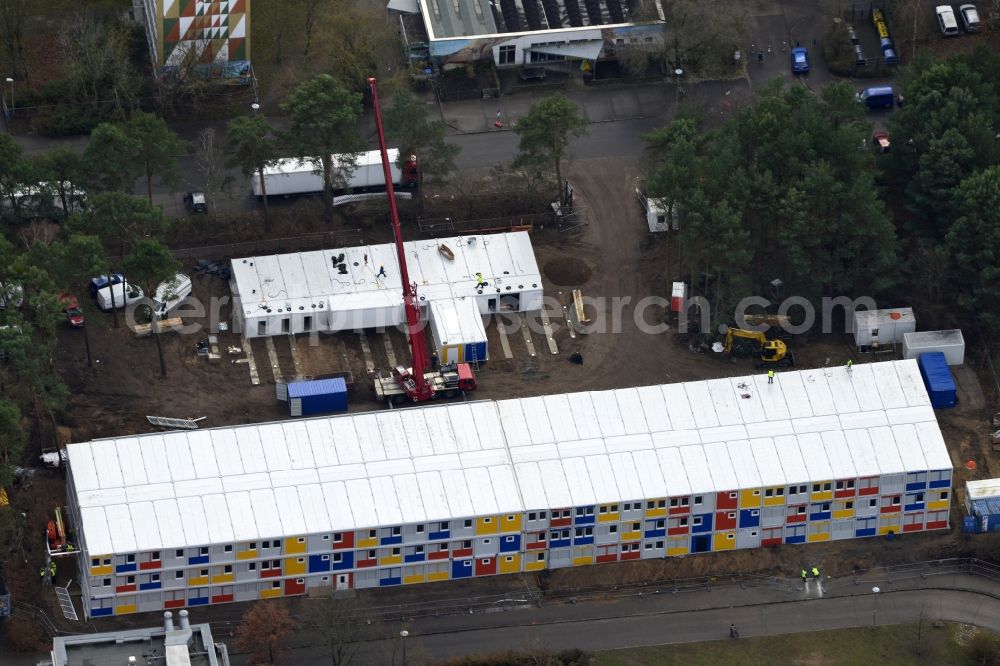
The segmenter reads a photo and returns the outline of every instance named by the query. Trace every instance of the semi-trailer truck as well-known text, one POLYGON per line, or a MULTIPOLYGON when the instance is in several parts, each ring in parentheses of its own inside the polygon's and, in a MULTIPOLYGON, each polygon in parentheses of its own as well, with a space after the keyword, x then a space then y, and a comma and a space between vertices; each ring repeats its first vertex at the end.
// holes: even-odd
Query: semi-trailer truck
MULTIPOLYGON (((323 179, 322 166, 318 159, 287 158, 280 160, 264 171, 263 175, 267 196, 270 198, 322 193, 323 189, 323 179)), ((360 152, 348 178, 335 179, 337 192, 351 191, 360 192, 384 190, 386 185, 379 151, 360 152)), ((417 185, 419 175, 417 158, 413 154, 404 162, 402 170, 397 164, 399 149, 388 150, 394 187, 407 188, 417 185)), ((251 178, 254 195, 260 200, 262 194, 259 174, 251 178)), ((344 155, 333 155, 334 169, 349 162, 344 155)))

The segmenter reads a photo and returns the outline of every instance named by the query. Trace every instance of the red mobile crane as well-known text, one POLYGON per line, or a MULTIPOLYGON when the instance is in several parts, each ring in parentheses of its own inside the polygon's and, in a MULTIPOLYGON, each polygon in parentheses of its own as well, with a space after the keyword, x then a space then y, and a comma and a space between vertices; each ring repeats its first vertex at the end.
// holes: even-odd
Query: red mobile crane
POLYGON ((427 371, 429 364, 415 285, 409 281, 401 229, 395 197, 375 78, 370 76, 367 80, 372 94, 381 159, 385 178, 395 243, 403 288, 404 307, 411 355, 411 369, 400 366, 394 367, 391 378, 375 377, 375 390, 378 397, 401 403, 408 399, 413 402, 421 402, 439 397, 439 392, 451 398, 460 390, 474 390, 477 385, 470 366, 464 363, 437 371, 427 371))

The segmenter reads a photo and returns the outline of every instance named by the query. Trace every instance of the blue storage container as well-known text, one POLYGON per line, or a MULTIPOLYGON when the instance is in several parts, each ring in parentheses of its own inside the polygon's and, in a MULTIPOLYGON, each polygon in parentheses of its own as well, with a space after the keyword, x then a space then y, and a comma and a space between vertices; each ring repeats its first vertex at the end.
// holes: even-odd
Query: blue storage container
POLYGON ((1000 498, 985 498, 987 499, 973 500, 971 508, 973 516, 966 518, 974 521, 974 526, 972 531, 980 533, 1000 531, 1000 498))
POLYGON ((954 379, 943 352, 931 352, 922 354, 917 358, 920 371, 929 395, 932 406, 936 409, 951 408, 955 406, 957 398, 957 391, 954 379))
POLYGON ((292 382, 287 385, 289 409, 291 417, 342 411, 346 411, 348 407, 347 386, 344 378, 338 377, 328 379, 292 382))

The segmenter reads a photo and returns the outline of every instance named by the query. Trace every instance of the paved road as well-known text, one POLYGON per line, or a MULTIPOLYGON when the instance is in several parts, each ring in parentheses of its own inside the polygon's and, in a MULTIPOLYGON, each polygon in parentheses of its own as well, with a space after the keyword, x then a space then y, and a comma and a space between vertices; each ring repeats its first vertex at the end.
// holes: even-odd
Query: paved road
MULTIPOLYGON (((457 657, 474 653, 486 654, 508 650, 558 650, 572 648, 599 650, 726 639, 730 623, 736 625, 742 637, 760 636, 909 623, 940 620, 972 624, 1000 633, 1000 584, 984 577, 959 574, 917 576, 902 580, 844 578, 810 583, 804 590, 797 582, 758 587, 721 585, 709 590, 672 594, 666 591, 612 600, 521 608, 504 612, 422 619, 406 624, 408 663, 414 664, 457 657), (881 588, 877 598, 871 591, 875 584, 881 588)), ((400 650, 397 639, 370 641, 360 649, 361 663, 388 663, 400 650)), ((307 664, 321 656, 311 646, 292 650, 294 659, 307 664)), ((307 632, 294 637, 301 646, 311 641, 307 632)), ((400 627, 390 627, 387 631, 395 637, 400 627)), ((242 656, 236 656, 234 664, 247 663, 242 656)))

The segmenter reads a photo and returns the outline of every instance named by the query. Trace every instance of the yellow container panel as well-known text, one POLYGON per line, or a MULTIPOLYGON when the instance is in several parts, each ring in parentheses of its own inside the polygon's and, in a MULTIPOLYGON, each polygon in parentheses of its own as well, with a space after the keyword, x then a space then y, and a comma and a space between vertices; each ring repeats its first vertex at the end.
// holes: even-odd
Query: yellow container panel
POLYGON ((623 532, 621 535, 620 541, 624 542, 631 541, 636 541, 642 538, 642 531, 636 531, 634 532, 623 532))
POLYGON ((107 566, 90 567, 90 571, 92 576, 110 575, 113 571, 113 565, 109 565, 107 566))
POLYGON ((577 557, 572 560, 572 566, 583 566, 590 565, 594 563, 594 558, 589 556, 587 557, 577 557))
POLYGON ((285 554, 298 554, 306 552, 307 545, 305 537, 291 537, 284 540, 285 554))
POLYGON ((927 510, 931 511, 938 510, 945 510, 949 508, 949 500, 941 500, 937 501, 927 502, 927 510))
POLYGON ((731 550, 735 549, 736 543, 735 532, 729 531, 714 534, 713 539, 713 551, 731 550))
POLYGON ((685 547, 675 547, 673 548, 667 548, 666 551, 667 556, 674 556, 685 555, 689 553, 689 549, 685 547))
POLYGON ((501 532, 505 533, 510 532, 520 532, 522 529, 522 518, 521 514, 514 514, 510 516, 501 516, 501 532))
POLYGON ((761 506, 762 492, 760 489, 753 489, 749 490, 744 490, 740 491, 740 495, 739 504, 741 508, 755 508, 761 506))
POLYGON ((646 509, 644 512, 644 516, 647 518, 654 518, 663 517, 667 515, 667 508, 665 507, 663 508, 646 509))
POLYGON ((831 501, 833 498, 833 491, 832 490, 828 491, 816 492, 810 494, 810 502, 831 501))
POLYGON ((520 555, 501 555, 499 558, 499 573, 515 573, 520 572, 521 568, 520 555))
POLYGON ((618 522, 620 519, 620 513, 616 512, 598 515, 598 521, 602 523, 613 522, 618 522))
POLYGON ((284 562, 284 575, 300 575, 306 573, 307 566, 305 558, 287 558, 284 562))
POLYGON ((765 497, 763 500, 763 506, 768 507, 785 505, 785 495, 779 496, 765 497))
POLYGON ((209 576, 199 576, 197 577, 192 577, 188 579, 188 587, 204 586, 209 584, 209 576))
POLYGON ((498 532, 499 521, 497 516, 484 516, 476 519, 476 535, 493 534, 498 532))
POLYGON ((255 559, 258 555, 257 550, 247 550, 243 551, 239 551, 237 554, 237 560, 244 560, 255 559))
POLYGON ((115 612, 116 615, 120 615, 136 613, 138 607, 134 604, 129 605, 121 605, 116 607, 115 612))
POLYGON ((425 582, 425 578, 423 574, 415 574, 403 578, 403 584, 417 584, 425 582))
POLYGON ((270 589, 264 590, 259 593, 261 599, 265 599, 276 598, 282 596, 282 591, 279 587, 275 589, 270 589))
POLYGON ((527 572, 539 571, 544 569, 546 565, 546 561, 529 561, 524 564, 524 571, 527 572))
POLYGON ((807 542, 810 543, 829 541, 831 537, 830 533, 821 533, 817 534, 807 534, 807 542))
POLYGON ((220 574, 212 577, 212 584, 226 583, 230 583, 234 582, 234 574, 230 573, 231 574, 220 574))
POLYGON ((832 519, 847 519, 855 517, 855 509, 843 509, 843 510, 832 511, 832 519))
POLYGON ((356 548, 360 549, 363 548, 373 548, 378 546, 378 541, 377 537, 375 538, 358 538, 356 542, 356 548))
POLYGON ((396 556, 384 556, 379 558, 378 562, 379 566, 388 565, 392 565, 401 564, 402 560, 401 554, 396 556))
POLYGON ((433 582, 449 580, 449 574, 446 570, 445 571, 427 574, 427 579, 429 582, 433 582))

